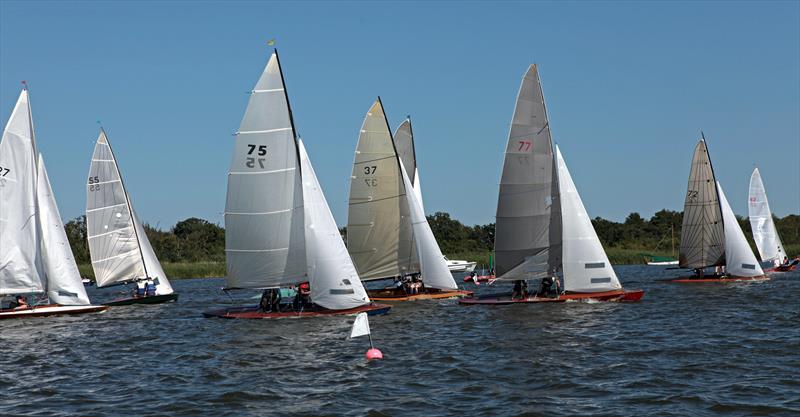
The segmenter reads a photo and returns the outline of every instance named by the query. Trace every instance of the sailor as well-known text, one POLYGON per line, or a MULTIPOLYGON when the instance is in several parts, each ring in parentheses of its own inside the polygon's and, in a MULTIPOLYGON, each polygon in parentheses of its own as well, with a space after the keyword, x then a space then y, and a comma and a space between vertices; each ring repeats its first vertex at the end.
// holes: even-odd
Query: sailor
POLYGON ((145 290, 146 296, 155 296, 156 294, 156 286, 153 281, 148 281, 145 285, 145 290))
POLYGON ((141 282, 137 282, 134 297, 143 297, 146 295, 146 291, 145 284, 141 282))
POLYGON ((538 292, 538 296, 546 297, 550 295, 552 286, 553 286, 554 280, 553 278, 549 276, 542 279, 540 284, 540 288, 538 292))
POLYGON ((22 309, 27 308, 29 307, 27 301, 26 297, 22 295, 17 295, 14 300, 10 304, 9 308, 14 309, 22 309))
POLYGON ((307 281, 300 284, 299 289, 297 296, 298 303, 301 308, 311 307, 310 292, 310 285, 307 281))
POLYGON ((787 266, 789 265, 789 261, 788 256, 785 256, 781 265, 779 266, 787 266))
POLYGON ((394 283, 395 291, 396 293, 405 292, 403 281, 401 276, 395 276, 394 279, 394 283))
POLYGON ((269 300, 269 295, 270 289, 265 289, 262 294, 262 296, 259 303, 259 307, 260 311, 264 312, 268 312, 272 309, 271 308, 269 300))
POLYGON ((514 286, 512 292, 512 300, 517 299, 523 299, 523 285, 525 284, 524 280, 517 280, 514 282, 514 286))

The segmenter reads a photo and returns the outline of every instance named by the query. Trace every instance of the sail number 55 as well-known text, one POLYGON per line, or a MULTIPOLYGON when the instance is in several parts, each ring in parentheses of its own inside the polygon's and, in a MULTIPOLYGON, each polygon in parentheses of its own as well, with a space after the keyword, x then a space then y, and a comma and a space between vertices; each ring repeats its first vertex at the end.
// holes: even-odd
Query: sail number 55
POLYGON ((89 176, 88 179, 89 187, 89 191, 99 191, 101 185, 98 183, 100 183, 99 176, 89 176))
MULTIPOLYGON (((253 155, 256 151, 258 156, 266 156, 267 152, 267 145, 260 145, 248 144, 249 151, 248 149, 247 155, 253 155)), ((259 166, 262 170, 265 166, 264 165, 266 158, 247 157, 246 160, 246 166, 249 168, 255 168, 256 161, 258 161, 259 166)))

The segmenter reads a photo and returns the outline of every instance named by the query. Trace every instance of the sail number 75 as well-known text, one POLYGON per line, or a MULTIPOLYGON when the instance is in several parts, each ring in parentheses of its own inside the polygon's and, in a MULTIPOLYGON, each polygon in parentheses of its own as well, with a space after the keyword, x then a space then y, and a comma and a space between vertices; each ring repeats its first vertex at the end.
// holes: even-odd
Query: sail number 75
MULTIPOLYGON (((260 145, 248 144, 249 151, 248 149, 247 155, 251 155, 257 151, 257 156, 266 156, 267 152, 267 145, 260 145)), ((258 161, 259 167, 263 170, 266 158, 246 157, 246 166, 249 168, 255 168, 256 161, 258 161)))

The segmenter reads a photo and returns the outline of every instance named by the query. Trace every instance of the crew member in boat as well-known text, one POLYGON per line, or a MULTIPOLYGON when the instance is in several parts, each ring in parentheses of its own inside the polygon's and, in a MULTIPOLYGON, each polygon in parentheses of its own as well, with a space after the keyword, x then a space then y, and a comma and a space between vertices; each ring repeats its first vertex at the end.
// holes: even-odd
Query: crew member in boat
POLYGON ((311 292, 310 289, 310 285, 308 282, 304 282, 299 285, 298 291, 296 297, 296 303, 295 309, 305 309, 311 307, 312 303, 310 297, 311 292))
POLYGON ((528 297, 527 288, 527 283, 524 279, 515 281, 512 293, 512 300, 517 299, 525 299, 528 297))
POLYGON ((269 288, 264 290, 259 305, 260 310, 263 312, 278 312, 280 311, 279 307, 281 298, 281 295, 278 289, 274 288, 269 288))
POLYGON ((558 295, 558 281, 556 277, 546 277, 541 280, 539 291, 537 295, 543 297, 552 297, 558 295), (556 287, 554 290, 554 283, 556 287))
POLYGON ((699 278, 703 278, 704 276, 704 269, 702 268, 696 268, 695 270, 694 268, 695 275, 699 278))
POLYGON ((156 286, 154 282, 150 280, 146 282, 145 287, 145 296, 149 296, 148 297, 157 295, 156 294, 156 286))
POLYGON ((136 282, 136 287, 134 291, 134 298, 139 297, 145 297, 146 295, 146 284, 142 282, 136 282))
POLYGON ((10 302, 9 308, 12 309, 24 309, 29 308, 26 297, 22 295, 17 295, 11 303, 10 302))

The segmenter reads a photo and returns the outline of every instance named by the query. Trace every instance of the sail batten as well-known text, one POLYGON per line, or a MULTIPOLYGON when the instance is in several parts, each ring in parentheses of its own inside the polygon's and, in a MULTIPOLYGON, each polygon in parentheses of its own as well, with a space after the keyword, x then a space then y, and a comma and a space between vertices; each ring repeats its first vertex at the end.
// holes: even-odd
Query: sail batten
POLYGON ((749 197, 748 201, 749 213, 749 219, 755 243, 762 261, 774 261, 776 265, 780 264, 786 256, 785 250, 779 236, 772 217, 772 214, 759 170, 755 168, 751 176, 749 187, 749 197))
POLYGON ((720 203, 713 170, 705 141, 701 139, 695 149, 688 182, 687 192, 685 200, 680 249, 679 264, 680 268, 702 268, 712 266, 725 265, 725 235, 720 203))

